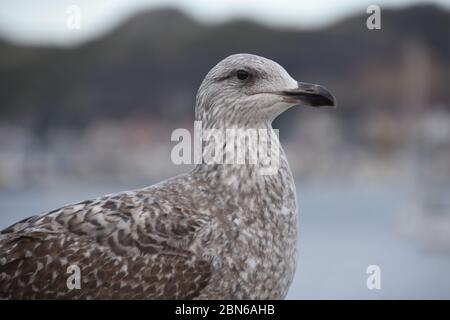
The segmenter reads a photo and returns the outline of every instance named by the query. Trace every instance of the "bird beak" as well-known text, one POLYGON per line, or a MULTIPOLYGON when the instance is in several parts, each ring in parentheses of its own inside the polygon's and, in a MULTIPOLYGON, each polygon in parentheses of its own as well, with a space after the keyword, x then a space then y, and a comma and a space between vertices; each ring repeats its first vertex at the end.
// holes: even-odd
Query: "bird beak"
POLYGON ((284 96, 286 102, 295 104, 299 105, 303 105, 315 107, 321 107, 325 106, 336 107, 336 101, 333 95, 324 87, 319 85, 300 82, 297 82, 298 86, 294 89, 283 91, 281 93, 282 96, 284 96))

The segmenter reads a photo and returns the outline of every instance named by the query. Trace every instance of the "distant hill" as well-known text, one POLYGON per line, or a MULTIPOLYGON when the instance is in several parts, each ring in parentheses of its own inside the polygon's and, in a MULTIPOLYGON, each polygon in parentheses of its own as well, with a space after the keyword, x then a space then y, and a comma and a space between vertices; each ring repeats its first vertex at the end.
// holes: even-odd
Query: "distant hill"
POLYGON ((247 21, 234 21, 218 25, 204 25, 173 9, 162 9, 145 12, 135 16, 103 37, 71 49, 44 47, 21 47, 0 40, 0 119, 24 123, 44 129, 58 124, 80 126, 99 118, 121 118, 131 116, 147 116, 165 120, 192 119, 195 92, 205 74, 217 61, 232 53, 247 52, 269 57, 281 63, 297 79, 324 84, 335 93, 345 116, 373 108, 408 107, 403 105, 408 91, 404 81, 409 69, 413 70, 417 59, 427 71, 427 80, 430 84, 424 101, 428 105, 441 104, 450 107, 450 12, 435 6, 425 5, 396 10, 382 10, 382 30, 370 31, 365 27, 367 16, 363 13, 322 29, 311 31, 275 29, 247 21))

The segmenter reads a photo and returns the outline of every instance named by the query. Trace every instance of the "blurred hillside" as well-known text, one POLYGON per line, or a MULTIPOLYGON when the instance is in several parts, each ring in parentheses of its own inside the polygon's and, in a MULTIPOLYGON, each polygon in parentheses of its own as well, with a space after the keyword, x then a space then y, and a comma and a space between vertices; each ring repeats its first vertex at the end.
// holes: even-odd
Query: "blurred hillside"
POLYGON ((408 61, 415 58, 426 60, 429 83, 424 103, 450 105, 450 13, 433 6, 417 6, 401 10, 382 10, 382 31, 370 31, 365 26, 367 15, 353 17, 322 30, 313 31, 275 30, 246 21, 234 21, 222 25, 208 26, 199 24, 179 11, 168 9, 145 12, 131 19, 105 37, 72 49, 19 47, 4 42, 0 42, 0 83, 1 119, 16 122, 26 121, 31 125, 42 128, 58 125, 83 125, 90 121, 108 118, 122 119, 131 115, 142 115, 171 120, 191 119, 194 94, 206 72, 219 60, 232 53, 247 52, 269 57, 281 63, 294 77, 304 81, 324 83, 334 91, 342 108, 340 115, 357 112, 363 107, 389 108, 409 103, 408 94, 415 95, 405 89, 405 75, 410 63, 414 66, 418 61, 408 61))
POLYGON ((323 84, 331 89, 338 99, 339 111, 293 110, 277 119, 276 126, 281 128, 282 137, 296 142, 296 152, 302 153, 301 162, 293 156, 293 169, 308 176, 311 166, 323 166, 323 173, 353 171, 359 165, 366 167, 371 161, 354 162, 362 156, 380 165, 379 171, 371 169, 374 175, 399 168, 382 161, 408 145, 412 127, 426 111, 439 112, 438 118, 447 119, 450 109, 450 12, 434 6, 424 5, 397 10, 382 9, 382 30, 371 31, 366 28, 366 14, 351 17, 321 30, 297 30, 273 29, 247 21, 234 21, 218 25, 202 25, 175 9, 161 9, 141 13, 101 38, 73 48, 37 47, 24 47, 0 41, 0 188, 45 181, 42 176, 54 175, 54 171, 78 177, 98 175, 110 176, 119 172, 140 177, 157 173, 164 175, 174 168, 163 170, 170 158, 170 131, 181 126, 188 127, 192 124, 195 93, 203 77, 212 66, 227 55, 239 52, 255 53, 278 61, 298 80, 323 84))

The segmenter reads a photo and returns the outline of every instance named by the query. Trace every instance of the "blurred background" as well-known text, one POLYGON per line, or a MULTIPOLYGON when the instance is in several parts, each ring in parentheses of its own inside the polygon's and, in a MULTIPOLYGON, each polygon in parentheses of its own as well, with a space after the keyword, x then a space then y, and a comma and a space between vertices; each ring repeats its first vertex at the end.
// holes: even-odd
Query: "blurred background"
POLYGON ((138 0, 120 1, 3 0, 0 4, 0 229, 26 217, 73 202, 109 193, 148 185, 191 168, 172 165, 170 133, 177 128, 192 128, 195 93, 203 77, 212 66, 227 55, 240 52, 254 53, 276 60, 297 80, 326 85, 338 99, 338 110, 298 108, 290 110, 275 121, 297 182, 300 222, 299 269, 287 298, 439 298, 450 299, 450 49, 450 1, 378 1, 381 11, 381 30, 369 30, 366 26, 368 1, 221 0, 167 1, 138 0), (377 264, 381 270, 381 290, 369 290, 366 286, 366 267, 377 264), (80 29, 67 26, 74 9, 80 13, 80 29))

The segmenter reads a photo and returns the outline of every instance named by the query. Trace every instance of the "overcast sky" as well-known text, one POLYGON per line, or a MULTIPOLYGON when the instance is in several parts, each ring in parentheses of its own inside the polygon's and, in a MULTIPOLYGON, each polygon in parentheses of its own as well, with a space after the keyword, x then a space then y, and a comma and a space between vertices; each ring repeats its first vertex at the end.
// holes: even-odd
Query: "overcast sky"
POLYGON ((109 30, 136 12, 154 7, 169 6, 180 8, 201 21, 213 23, 217 23, 235 17, 247 17, 269 25, 308 28, 322 26, 354 13, 365 13, 366 8, 371 4, 378 4, 382 8, 399 7, 423 2, 436 3, 450 10, 450 0, 355 0, 326 1, 321 0, 188 0, 53 0, 0 0, 0 35, 18 43, 72 45, 103 33, 109 30), (71 31, 66 27, 67 7, 73 4, 78 5, 81 10, 81 30, 71 31))

